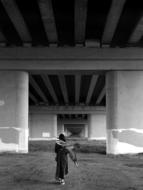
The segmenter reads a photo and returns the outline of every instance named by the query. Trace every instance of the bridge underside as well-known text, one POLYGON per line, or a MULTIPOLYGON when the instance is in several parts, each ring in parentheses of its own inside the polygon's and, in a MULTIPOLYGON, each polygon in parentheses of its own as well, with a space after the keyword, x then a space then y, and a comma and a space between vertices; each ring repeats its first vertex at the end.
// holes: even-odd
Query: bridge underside
MULTIPOLYGON (((30 51, 34 53, 35 49, 25 49, 20 52, 19 48, 13 48, 12 51, 2 50, 0 57, 0 84, 1 88, 0 95, 0 116, 1 114, 0 127, 1 151, 7 151, 28 152, 28 139, 35 140, 48 140, 57 138, 58 134, 63 133, 72 138, 99 139, 106 139, 107 149, 107 153, 119 154, 143 152, 142 139, 142 114, 143 109, 142 86, 143 81, 142 60, 142 49, 134 48, 130 48, 126 50, 112 50, 108 52, 103 50, 97 50, 98 54, 96 54, 96 49, 91 50, 92 55, 88 56, 88 60, 84 57, 80 58, 80 54, 76 55, 75 50, 69 50, 76 57, 72 58, 67 53, 64 59, 65 50, 59 49, 60 52, 59 57, 52 56, 52 50, 54 55, 55 48, 49 50, 50 52, 40 54, 41 49, 36 50, 38 58, 33 56, 30 51), (73 62, 76 62, 76 67, 72 69, 73 62), (62 67, 66 65, 65 69, 59 69, 60 65, 62 67), (15 57, 15 51, 19 52, 15 57)), ((84 51, 88 54, 90 50, 84 51)), ((77 49, 79 52, 83 50, 77 49)))
POLYGON ((143 19, 142 13, 143 7, 143 1, 125 0, 61 0, 0 0, 0 151, 5 151, 28 152, 28 139, 38 139, 47 140, 57 138, 57 135, 62 132, 71 137, 91 139, 106 139, 107 149, 107 153, 118 154, 143 152, 143 121, 142 117, 143 109, 143 45, 143 29, 142 25, 143 19))

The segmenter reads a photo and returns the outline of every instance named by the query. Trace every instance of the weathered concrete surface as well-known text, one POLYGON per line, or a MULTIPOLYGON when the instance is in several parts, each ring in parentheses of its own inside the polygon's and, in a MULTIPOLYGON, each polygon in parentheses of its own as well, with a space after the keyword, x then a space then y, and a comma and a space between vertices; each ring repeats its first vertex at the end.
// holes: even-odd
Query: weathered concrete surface
POLYGON ((86 71, 91 70, 91 71, 96 70, 104 71, 103 70, 109 71, 112 70, 143 70, 143 63, 142 65, 143 57, 143 48, 66 48, 44 48, 46 47, 40 48, 23 48, 17 47, 15 48, 0 48, 0 70, 17 70, 38 71, 65 70, 82 70, 86 71))
POLYGON ((4 128, 1 127, 0 130, 0 138, 3 143, 10 144, 8 143, 18 144, 19 142, 19 131, 18 130, 14 128, 9 128, 11 127, 7 128, 6 127, 4 128))
POLYGON ((30 135, 30 139, 46 139, 44 138, 48 139, 55 138, 57 137, 57 115, 53 114, 41 113, 34 113, 32 114, 31 112, 30 117, 29 123, 30 135))
POLYGON ((106 139, 106 117, 105 113, 100 113, 102 114, 92 114, 88 115, 88 138, 91 139, 106 139))
POLYGON ((143 71, 117 71, 115 72, 111 72, 107 73, 107 78, 106 82, 107 86, 107 152, 110 153, 115 154, 130 153, 134 153, 143 152, 143 115, 142 117, 143 109, 143 71))
POLYGON ((105 111, 105 106, 68 106, 70 105, 66 106, 67 105, 63 106, 37 106, 39 107, 35 106, 30 106, 30 113, 41 113, 39 114, 43 113, 46 114, 44 113, 51 114, 81 114, 100 113, 104 113, 105 111))
POLYGON ((106 116, 104 111, 96 111, 96 114, 92 114, 89 118, 91 118, 89 120, 81 119, 82 120, 74 119, 75 120, 69 119, 68 120, 66 119, 56 121, 51 118, 56 117, 58 116, 54 114, 49 114, 49 109, 47 112, 47 109, 41 109, 38 107, 33 108, 30 110, 29 121, 30 139, 40 140, 49 139, 57 137, 60 133, 64 133, 64 124, 65 126, 68 125, 75 126, 75 130, 76 128, 75 124, 76 126, 81 125, 83 126, 83 130, 81 132, 81 136, 84 137, 88 137, 88 132, 90 137, 90 139, 105 139, 106 137, 106 116), (43 136, 43 132, 45 135, 46 136, 43 136), (57 130, 56 128, 57 126, 57 130))
POLYGON ((27 152, 28 150, 28 73, 15 71, 16 72, 10 71, 0 71, 0 151, 10 151, 23 152, 27 152))

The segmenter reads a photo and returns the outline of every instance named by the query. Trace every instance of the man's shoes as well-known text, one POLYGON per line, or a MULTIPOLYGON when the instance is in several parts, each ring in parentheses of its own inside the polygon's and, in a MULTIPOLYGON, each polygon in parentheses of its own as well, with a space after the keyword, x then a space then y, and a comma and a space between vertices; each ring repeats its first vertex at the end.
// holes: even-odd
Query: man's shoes
POLYGON ((65 185, 65 183, 64 179, 61 179, 61 183, 60 181, 61 185, 65 185))
POLYGON ((65 183, 64 179, 58 178, 56 178, 56 183, 60 183, 61 185, 65 185, 65 183))

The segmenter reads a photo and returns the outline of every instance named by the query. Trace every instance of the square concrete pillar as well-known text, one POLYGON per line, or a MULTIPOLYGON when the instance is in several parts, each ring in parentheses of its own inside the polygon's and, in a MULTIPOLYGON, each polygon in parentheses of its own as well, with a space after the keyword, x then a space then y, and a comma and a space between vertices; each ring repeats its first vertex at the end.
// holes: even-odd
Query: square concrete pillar
POLYGON ((94 139, 101 140, 106 139, 106 117, 105 113, 95 113, 97 114, 92 114, 88 115, 88 138, 90 139, 94 139))
POLYGON ((143 71, 115 71, 107 73, 106 77, 107 95, 106 99, 107 105, 107 153, 115 154, 119 154, 136 153, 143 152, 143 71))
POLYGON ((12 71, 0 71, 0 152, 5 151, 9 151, 27 153, 28 151, 28 82, 28 73, 24 72, 12 71))

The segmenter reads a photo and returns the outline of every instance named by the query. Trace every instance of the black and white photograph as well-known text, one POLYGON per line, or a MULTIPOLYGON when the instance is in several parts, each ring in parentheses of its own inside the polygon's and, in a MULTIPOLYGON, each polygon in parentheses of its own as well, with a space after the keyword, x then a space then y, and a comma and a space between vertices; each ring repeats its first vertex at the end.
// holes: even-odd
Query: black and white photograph
POLYGON ((143 190, 143 0, 0 0, 0 190, 143 190))

